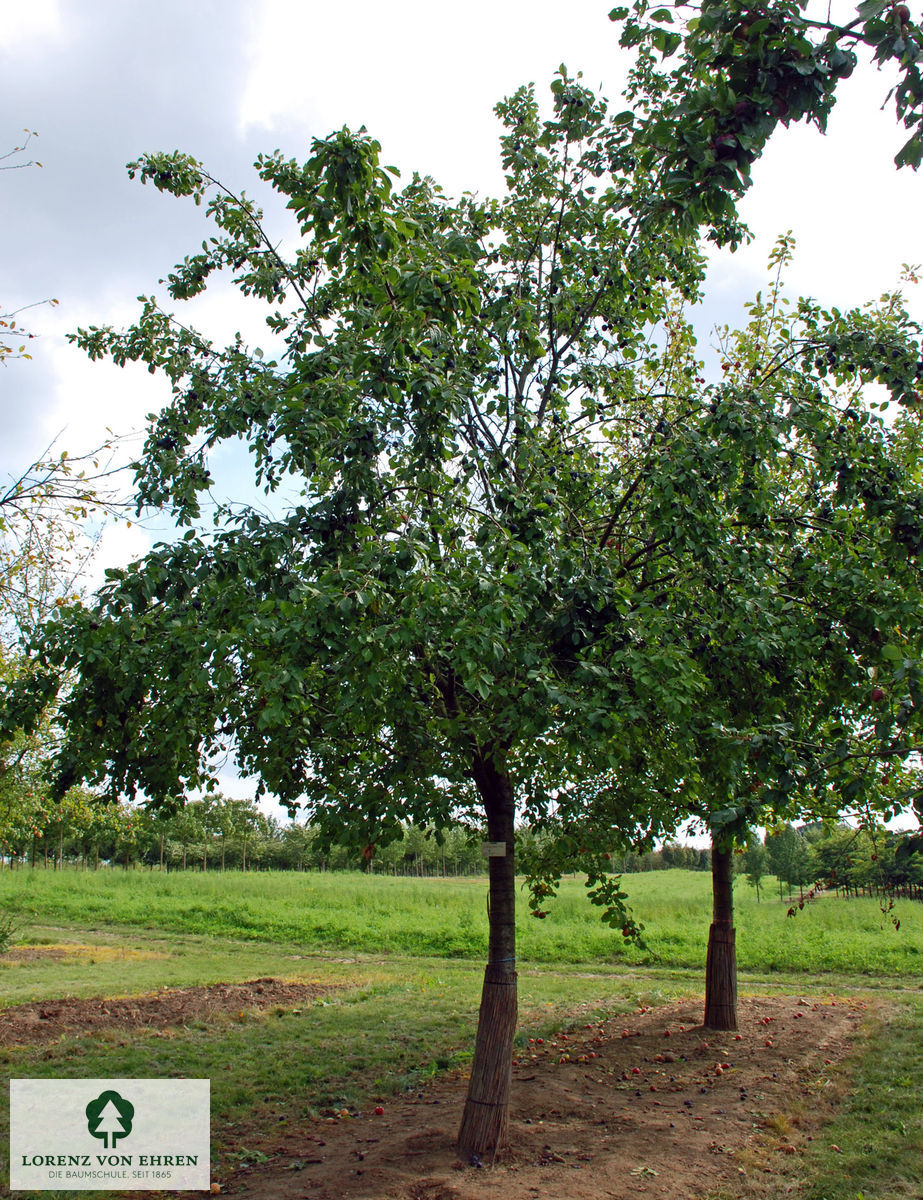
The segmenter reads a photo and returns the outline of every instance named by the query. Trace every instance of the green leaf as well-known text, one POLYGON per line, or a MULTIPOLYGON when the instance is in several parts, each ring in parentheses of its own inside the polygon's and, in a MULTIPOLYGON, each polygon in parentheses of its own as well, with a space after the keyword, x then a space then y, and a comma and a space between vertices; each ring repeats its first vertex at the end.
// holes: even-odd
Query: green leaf
POLYGON ((923 135, 918 131, 904 144, 896 156, 894 161, 898 167, 909 165, 912 169, 917 170, 923 161, 923 135))

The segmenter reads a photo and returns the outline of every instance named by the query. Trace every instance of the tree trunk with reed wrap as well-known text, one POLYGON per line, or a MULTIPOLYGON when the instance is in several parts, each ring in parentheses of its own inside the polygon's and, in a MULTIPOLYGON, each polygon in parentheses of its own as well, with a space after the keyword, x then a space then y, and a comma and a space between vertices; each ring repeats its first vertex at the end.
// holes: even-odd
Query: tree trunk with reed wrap
POLYGON ((733 841, 713 838, 712 853, 713 921, 710 927, 706 966, 705 1027, 718 1030, 737 1030, 737 979, 735 933, 733 922, 733 841))
POLYGON ((489 945, 469 1087, 457 1143, 464 1162, 491 1160, 507 1140, 513 1044, 517 1020, 517 978, 515 958, 515 907, 514 802, 511 779, 495 757, 476 756, 473 774, 485 806, 489 840, 497 849, 502 844, 506 852, 489 856, 489 945))

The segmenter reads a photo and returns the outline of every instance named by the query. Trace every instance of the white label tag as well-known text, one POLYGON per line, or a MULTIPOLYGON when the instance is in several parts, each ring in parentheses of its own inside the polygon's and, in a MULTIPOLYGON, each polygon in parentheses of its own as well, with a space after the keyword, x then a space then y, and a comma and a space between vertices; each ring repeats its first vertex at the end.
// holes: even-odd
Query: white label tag
POLYGON ((210 1080, 142 1079, 22 1079, 10 1081, 10 1189, 20 1190, 210 1190, 210 1080))
POLYGON ((481 852, 483 857, 504 857, 507 853, 506 843, 502 841, 498 842, 486 842, 481 844, 481 852))

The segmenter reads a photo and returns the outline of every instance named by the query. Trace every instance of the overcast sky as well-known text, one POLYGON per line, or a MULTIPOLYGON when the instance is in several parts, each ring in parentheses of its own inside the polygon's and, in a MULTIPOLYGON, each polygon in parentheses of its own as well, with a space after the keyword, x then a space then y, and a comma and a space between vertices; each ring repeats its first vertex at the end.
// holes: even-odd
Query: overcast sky
MULTIPOLYGON (((39 131, 27 152, 44 166, 0 172, 0 219, 3 231, 0 312, 55 296, 57 308, 36 307, 22 317, 36 334, 30 362, 11 362, 0 370, 0 475, 23 468, 55 437, 73 453, 89 449, 104 439, 106 427, 126 435, 166 398, 165 383, 140 370, 89 362, 65 342, 66 333, 86 324, 125 324, 134 316, 139 294, 165 293, 156 281, 208 234, 201 209, 128 181, 124 164, 144 151, 182 149, 196 156, 230 187, 261 195, 250 165, 261 150, 306 157, 311 140, 345 124, 368 127, 406 180, 414 170, 433 174, 450 193, 500 188, 493 103, 526 81, 545 87, 561 61, 615 101, 626 69, 606 0, 470 0, 460 6, 426 0, 346 0, 337 5, 294 0, 0 0, 0 152, 21 143, 24 128, 39 131)), ((799 240, 798 260, 788 276, 792 289, 844 306, 871 299, 897 283, 902 263, 923 262, 920 214, 923 178, 894 168, 891 159, 903 140, 891 111, 879 111, 892 80, 867 68, 845 84, 826 139, 807 129, 782 130, 754 172, 756 183, 743 209, 758 238, 752 247, 714 262, 700 328, 737 319, 742 302, 761 284, 767 251, 776 235, 792 228, 799 240)), ((106 560, 117 561, 146 548, 144 531, 121 528, 107 535, 106 560)), ((207 314, 218 325, 225 311, 218 297, 207 314)), ((833 0, 833 14, 854 12, 853 3, 833 0)))
MULTIPOLYGON (((0 149, 18 144, 25 127, 39 132, 27 150, 43 167, 0 172, 0 217, 4 231, 0 302, 5 311, 53 296, 61 303, 24 314, 36 334, 32 361, 8 364, 0 376, 0 471, 11 471, 39 453, 54 435, 75 452, 99 443, 107 426, 122 434, 141 426, 144 414, 163 402, 164 383, 143 371, 89 363, 64 341, 66 333, 88 323, 124 324, 135 314, 139 293, 160 292, 157 281, 208 233, 201 210, 128 180, 123 164, 146 150, 183 148, 231 186, 260 193, 249 164, 262 149, 306 156, 311 140, 345 124, 369 126, 406 179, 415 170, 432 173, 451 192, 499 189, 494 102, 527 80, 544 88, 561 61, 616 99, 625 69, 605 0, 574 0, 567 6, 542 0, 469 0, 465 6, 433 4, 431 0, 355 0, 337 5, 289 0, 0 0, 0 149)), ((753 247, 714 264, 702 327, 736 318, 742 300, 759 284, 768 246, 776 235, 792 227, 799 239, 799 258, 789 275, 792 287, 843 305, 872 298, 896 283, 902 262, 923 260, 919 216, 922 179, 890 162, 902 139, 892 114, 878 111, 890 82, 868 69, 845 84, 826 139, 807 129, 782 130, 759 166, 745 213, 759 237, 753 247)), ((214 300, 210 317, 220 325, 221 301, 214 300)))

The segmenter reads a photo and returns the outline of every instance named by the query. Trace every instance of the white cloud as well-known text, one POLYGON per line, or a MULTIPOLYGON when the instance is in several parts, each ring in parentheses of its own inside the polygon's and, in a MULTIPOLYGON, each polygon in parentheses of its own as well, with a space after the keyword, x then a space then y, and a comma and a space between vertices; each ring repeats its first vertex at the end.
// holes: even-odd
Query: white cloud
POLYGON ((101 532, 96 554, 90 562, 82 582, 88 591, 97 590, 105 581, 105 569, 123 568, 144 555, 151 548, 152 538, 150 530, 134 522, 120 521, 109 521, 101 532))
POLYGON ((0 7, 0 50, 20 54, 25 53, 39 57, 50 40, 64 38, 65 26, 59 0, 32 0, 28 3, 15 3, 11 0, 6 0, 0 7))
POLYGON ((433 175, 449 192, 497 190, 503 184, 495 153, 499 128, 492 109, 496 102, 530 80, 544 91, 562 60, 572 72, 582 70, 590 87, 601 86, 613 99, 619 92, 624 71, 617 33, 597 0, 573 0, 567 7, 544 0, 507 0, 502 4, 473 0, 463 7, 438 5, 428 0, 402 0, 388 5, 371 0, 356 0, 348 6, 303 5, 287 0, 264 0, 254 18, 250 70, 238 103, 242 131, 265 130, 268 136, 284 129, 300 131, 301 144, 282 148, 296 155, 305 155, 310 137, 323 136, 347 123, 355 129, 364 124, 382 142, 385 161, 397 166, 406 180, 416 171, 433 175))

